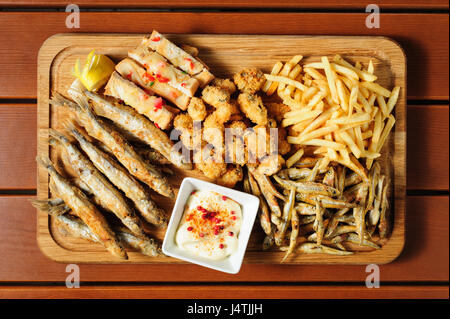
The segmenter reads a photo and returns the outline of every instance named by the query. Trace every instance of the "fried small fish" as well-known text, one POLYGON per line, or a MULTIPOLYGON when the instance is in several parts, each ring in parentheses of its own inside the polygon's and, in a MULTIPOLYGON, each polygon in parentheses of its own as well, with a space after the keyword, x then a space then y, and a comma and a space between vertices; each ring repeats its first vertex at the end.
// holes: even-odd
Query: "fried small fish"
POLYGON ((307 194, 324 195, 328 196, 335 197, 340 195, 338 190, 334 188, 321 183, 302 181, 295 181, 285 180, 275 175, 274 178, 281 186, 287 189, 294 187, 299 193, 307 194))
MULTIPOLYGON (((320 253, 334 255, 352 255, 353 253, 354 252, 344 251, 340 250, 321 245, 315 243, 311 243, 307 242, 308 243, 303 243, 298 246, 297 250, 301 252, 311 254, 316 253, 320 253)), ((281 250, 286 250, 289 248, 281 247, 281 250)))
POLYGON ((54 181, 54 185, 57 192, 57 196, 64 200, 65 203, 71 208, 72 212, 84 221, 89 228, 98 238, 100 243, 110 252, 114 255, 122 259, 128 259, 128 257, 120 242, 113 231, 112 231, 105 218, 89 200, 82 191, 71 184, 61 175, 56 170, 48 158, 45 159, 37 157, 38 164, 45 168, 50 175, 50 178, 54 181))
POLYGON ((87 97, 92 104, 91 105, 97 115, 107 118, 113 122, 119 127, 125 131, 127 131, 137 138, 161 153, 167 159, 177 167, 188 170, 192 169, 192 164, 186 161, 182 154, 175 147, 173 142, 166 133, 157 127, 149 120, 132 108, 124 105, 112 102, 95 93, 85 90, 79 82, 75 81, 69 90, 69 95, 73 98, 83 96, 87 97))
POLYGON ((174 198, 174 192, 166 177, 154 166, 145 161, 134 149, 119 132, 115 131, 108 125, 99 119, 94 113, 90 106, 86 97, 82 96, 76 96, 77 104, 63 97, 62 95, 55 93, 50 103, 56 106, 66 106, 77 113, 77 121, 85 128, 89 135, 100 141, 108 147, 121 164, 134 176, 145 183, 158 193, 169 198, 174 198))
POLYGON ((145 187, 138 182, 130 173, 113 158, 88 141, 78 129, 72 125, 67 125, 67 129, 78 142, 81 148, 86 154, 98 170, 104 174, 114 185, 124 192, 127 197, 132 200, 141 216, 148 222, 163 227, 167 225, 167 218, 163 210, 157 206, 155 202, 150 197, 145 187))
POLYGON ((142 227, 142 223, 131 207, 130 208, 123 196, 97 169, 91 161, 64 135, 55 130, 51 129, 49 130, 51 146, 59 146, 63 148, 69 160, 70 164, 77 174, 80 179, 90 190, 99 201, 103 207, 115 214, 121 220, 123 224, 135 234, 139 236, 145 235, 142 227))
MULTIPOLYGON (((100 242, 100 240, 82 220, 72 215, 68 214, 71 209, 60 199, 56 199, 63 203, 58 205, 52 203, 52 200, 31 200, 32 205, 39 210, 57 218, 59 225, 58 229, 63 233, 67 233, 73 236, 95 242, 100 242)), ((162 255, 161 249, 154 239, 148 238, 148 236, 143 237, 139 237, 130 232, 129 230, 123 227, 115 227, 114 230, 118 238, 125 247, 134 249, 144 255, 154 257, 162 255)))

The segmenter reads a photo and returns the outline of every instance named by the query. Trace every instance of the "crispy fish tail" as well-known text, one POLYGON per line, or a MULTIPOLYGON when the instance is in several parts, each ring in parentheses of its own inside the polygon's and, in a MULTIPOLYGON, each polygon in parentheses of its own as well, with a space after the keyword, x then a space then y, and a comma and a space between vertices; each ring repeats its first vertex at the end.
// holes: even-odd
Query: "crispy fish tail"
POLYGON ((74 138, 78 141, 80 146, 99 171, 103 173, 112 183, 125 193, 125 195, 133 201, 137 209, 143 218, 148 222, 158 226, 163 227, 167 225, 167 219, 163 210, 157 206, 155 202, 150 197, 145 187, 138 182, 130 173, 113 158, 88 141, 76 127, 70 124, 67 128, 74 138))
MULTIPOLYGON (((71 209, 66 205, 62 199, 56 199, 54 200, 31 200, 33 206, 43 212, 56 217, 59 222, 59 230, 63 233, 67 233, 75 237, 82 238, 94 242, 100 242, 99 238, 96 236, 82 220, 74 216, 67 214, 71 209)), ((154 239, 149 238, 146 236, 137 236, 133 234, 127 229, 123 227, 118 227, 114 229, 119 239, 127 248, 131 248, 145 255, 154 257, 161 255, 161 249, 154 239)))
POLYGON ((64 177, 60 175, 54 167, 49 158, 45 158, 37 157, 38 164, 44 167, 49 172, 50 176, 53 181, 58 194, 77 216, 81 218, 98 238, 107 250, 116 256, 123 259, 127 259, 128 257, 125 251, 104 217, 89 200, 83 192, 68 182, 64 177))

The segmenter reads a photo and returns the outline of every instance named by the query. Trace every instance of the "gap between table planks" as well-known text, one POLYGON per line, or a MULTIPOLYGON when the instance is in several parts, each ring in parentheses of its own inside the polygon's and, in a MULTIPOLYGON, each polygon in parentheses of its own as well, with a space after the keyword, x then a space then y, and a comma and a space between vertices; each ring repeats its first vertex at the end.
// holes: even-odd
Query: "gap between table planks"
POLYGON ((0 299, 26 299, 30 298, 49 299, 74 298, 78 299, 122 299, 126 298, 145 299, 237 299, 245 300, 249 298, 254 299, 449 299, 449 286, 385 286, 375 289, 369 289, 364 286, 300 286, 278 285, 263 286, 259 285, 222 285, 218 286, 202 285, 175 286, 159 285, 106 287, 98 286, 82 286, 77 289, 68 289, 64 287, 0 287, 0 299))
MULTIPOLYGON (((407 190, 449 190, 449 172, 448 168, 449 156, 449 105, 408 105, 407 110, 408 125, 407 132, 407 190)), ((35 173, 37 168, 35 159, 37 151, 36 146, 37 105, 9 104, 0 104, 0 157, 0 166, 2 170, 0 177, 0 190, 17 190, 21 189, 34 190, 37 186, 35 173)))
MULTIPOLYGON (((333 9, 357 9, 364 10, 368 4, 359 0, 352 0, 343 2, 339 2, 335 0, 325 0, 321 1, 307 0, 300 1, 296 0, 275 1, 271 0, 262 0, 256 1, 246 0, 242 1, 232 0, 209 0, 208 2, 197 0, 173 0, 169 2, 162 0, 151 1, 145 0, 135 0, 124 2, 121 0, 78 0, 76 4, 82 8, 86 7, 91 8, 191 8, 205 9, 212 8, 225 8, 229 9, 238 8, 257 8, 278 9, 276 8, 291 9, 324 9, 328 10, 333 9)), ((418 10, 423 9, 431 10, 448 9, 449 5, 448 1, 436 0, 423 0, 410 2, 410 0, 378 0, 377 5, 383 9, 404 9, 409 10, 414 9, 418 10)), ((0 6, 11 7, 22 7, 59 8, 67 6, 67 2, 59 0, 0 0, 0 6)))
MULTIPOLYGON (((396 122, 395 131, 383 149, 380 161, 383 173, 391 180, 393 224, 393 230, 388 240, 383 244, 381 249, 370 251, 361 251, 347 257, 316 254, 304 255, 288 259, 285 263, 316 264, 351 264, 388 263, 397 257, 403 248, 404 240, 405 199, 406 181, 406 108, 405 104, 406 88, 406 62, 404 53, 397 43, 383 37, 272 36, 266 35, 253 36, 209 35, 185 35, 167 35, 174 43, 194 45, 199 48, 201 58, 211 69, 214 74, 220 77, 230 76, 244 67, 257 67, 266 72, 270 71, 272 65, 279 60, 285 61, 297 53, 298 47, 303 47, 304 62, 315 61, 322 55, 328 55, 331 59, 337 52, 353 62, 357 60, 367 66, 369 60, 373 59, 378 83, 389 88, 400 85, 401 91, 395 110, 396 122), (283 53, 278 52, 273 43, 280 45, 284 48, 283 53)), ((38 156, 49 156, 49 147, 47 138, 43 135, 49 127, 61 130, 61 124, 69 113, 63 109, 54 109, 49 106, 49 96, 52 89, 65 95, 73 79, 70 71, 77 59, 85 57, 92 49, 93 42, 97 52, 106 54, 117 62, 126 56, 128 50, 136 46, 144 35, 129 35, 95 34, 88 35, 72 34, 61 34, 49 38, 40 49, 38 64, 38 156)), ((63 262, 90 263, 136 263, 181 262, 175 259, 166 257, 149 257, 130 252, 128 261, 120 261, 113 257, 100 246, 79 239, 62 236, 54 227, 54 220, 41 212, 38 221, 38 242, 42 251, 53 260, 63 262)), ((278 263, 284 253, 277 251, 262 251, 261 246, 263 237, 261 232, 258 228, 248 246, 244 262, 251 263, 278 263)), ((43 167, 38 167, 38 198, 43 199, 48 198, 48 173, 43 167)), ((191 172, 178 171, 170 181, 176 190, 185 176, 192 176, 191 172)), ((172 209, 174 201, 163 198, 155 197, 155 201, 169 214, 172 209)), ((165 232, 157 230, 151 234, 162 241, 165 232)))
POLYGON ((153 28, 166 33, 257 34, 299 34, 322 35, 382 35, 394 38, 403 46, 408 57, 408 99, 449 99, 448 78, 449 18, 448 14, 400 14, 382 13, 380 29, 369 29, 365 27, 366 13, 240 13, 224 12, 196 13, 180 12, 176 13, 158 12, 82 12, 80 29, 67 29, 65 25, 66 13, 46 12, 0 12, 0 41, 8 45, 0 53, 0 67, 3 75, 0 79, 0 98, 36 98, 36 59, 39 48, 44 40, 55 33, 64 32, 123 32, 150 33, 153 28))
MULTIPOLYGON (((135 265, 131 264, 109 265, 79 264, 83 282, 206 282, 210 281, 219 282, 345 282, 364 282, 366 277, 365 266, 345 265, 312 265, 244 264, 238 275, 230 275, 190 264, 169 264, 135 265)), ((400 256, 392 263, 380 266, 381 282, 444 282, 449 280, 449 234, 448 230, 449 216, 449 196, 408 196, 408 217, 405 224, 407 230, 405 248, 400 256)), ((66 275, 66 264, 57 263, 45 257, 38 248, 36 240, 36 211, 30 204, 27 196, 0 196, 0 251, 3 256, 0 260, 0 282, 64 282, 66 275)))

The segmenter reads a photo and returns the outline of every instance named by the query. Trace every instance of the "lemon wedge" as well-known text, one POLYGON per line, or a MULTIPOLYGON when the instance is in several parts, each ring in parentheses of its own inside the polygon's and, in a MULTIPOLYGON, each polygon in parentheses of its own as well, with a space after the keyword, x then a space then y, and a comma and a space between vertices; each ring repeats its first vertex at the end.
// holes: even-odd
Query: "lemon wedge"
POLYGON ((106 56, 101 54, 95 54, 95 50, 92 50, 87 57, 85 64, 83 68, 81 68, 81 64, 79 58, 76 62, 72 72, 75 77, 77 77, 86 88, 87 90, 92 91, 96 91, 106 83, 114 70, 115 66, 114 62, 106 56))

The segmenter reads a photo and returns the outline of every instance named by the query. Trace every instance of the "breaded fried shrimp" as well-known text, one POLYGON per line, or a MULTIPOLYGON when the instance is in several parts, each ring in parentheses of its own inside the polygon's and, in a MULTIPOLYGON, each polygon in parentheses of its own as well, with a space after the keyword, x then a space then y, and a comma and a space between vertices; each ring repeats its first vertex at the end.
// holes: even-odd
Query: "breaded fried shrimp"
POLYGON ((253 122, 259 125, 263 125, 267 124, 268 120, 267 111, 260 97, 256 95, 247 93, 241 93, 238 97, 238 103, 242 112, 253 122))
POLYGON ((211 85, 219 88, 225 90, 231 95, 236 91, 236 87, 232 80, 228 79, 224 79, 216 78, 211 82, 211 85))
POLYGON ((192 120, 203 121, 207 115, 206 107, 202 99, 196 97, 192 97, 189 104, 187 109, 188 113, 192 119, 192 120))
POLYGON ((242 92, 253 94, 260 90, 265 81, 264 75, 262 71, 255 68, 243 68, 239 73, 234 74, 233 79, 238 89, 242 92))

